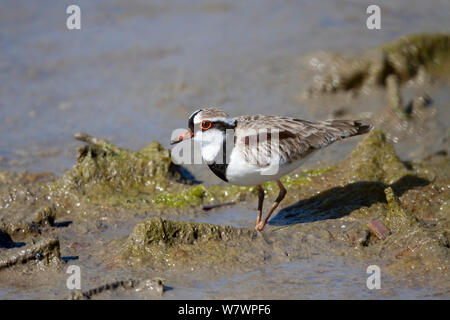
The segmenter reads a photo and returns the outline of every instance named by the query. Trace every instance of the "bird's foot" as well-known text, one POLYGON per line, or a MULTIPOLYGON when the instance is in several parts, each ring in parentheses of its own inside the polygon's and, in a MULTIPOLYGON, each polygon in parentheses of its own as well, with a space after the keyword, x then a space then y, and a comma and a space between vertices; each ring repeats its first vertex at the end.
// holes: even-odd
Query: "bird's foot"
POLYGON ((263 231, 264 228, 266 223, 263 221, 260 222, 256 224, 258 225, 255 226, 255 230, 258 231, 263 231))

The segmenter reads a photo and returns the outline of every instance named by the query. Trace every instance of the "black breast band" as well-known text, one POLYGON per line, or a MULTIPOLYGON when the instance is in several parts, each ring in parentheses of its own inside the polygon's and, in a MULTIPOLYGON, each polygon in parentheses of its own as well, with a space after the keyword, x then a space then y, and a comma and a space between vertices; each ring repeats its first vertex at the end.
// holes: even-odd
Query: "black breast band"
POLYGON ((234 130, 225 130, 231 128, 221 128, 225 133, 226 136, 223 141, 221 150, 222 156, 222 161, 215 161, 211 163, 208 163, 208 166, 213 173, 221 179, 226 182, 228 182, 226 175, 227 168, 230 160, 229 157, 231 154, 234 147, 234 143, 228 146, 229 150, 227 148, 227 141, 234 141, 234 130))
POLYGON ((228 183, 228 179, 226 177, 226 172, 228 165, 227 163, 223 164, 211 163, 213 164, 208 164, 208 166, 214 174, 224 181, 228 183))

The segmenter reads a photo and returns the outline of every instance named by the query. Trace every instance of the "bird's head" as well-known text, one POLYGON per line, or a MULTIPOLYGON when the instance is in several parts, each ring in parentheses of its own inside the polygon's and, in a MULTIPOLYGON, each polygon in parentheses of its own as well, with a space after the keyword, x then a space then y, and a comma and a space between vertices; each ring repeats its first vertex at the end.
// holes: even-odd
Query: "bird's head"
POLYGON ((226 129, 235 129, 236 121, 223 111, 213 107, 204 109, 197 110, 190 115, 188 122, 188 128, 185 132, 181 133, 178 137, 171 141, 171 145, 185 140, 192 139, 192 138, 202 144, 219 140, 222 141, 225 135, 226 129))
POLYGON ((213 162, 222 154, 223 146, 227 136, 227 130, 234 129, 236 125, 236 121, 223 111, 217 108, 207 108, 198 110, 192 113, 188 121, 188 129, 179 135, 178 137, 171 141, 171 145, 182 141, 192 139, 200 144, 202 157, 208 163, 213 162))

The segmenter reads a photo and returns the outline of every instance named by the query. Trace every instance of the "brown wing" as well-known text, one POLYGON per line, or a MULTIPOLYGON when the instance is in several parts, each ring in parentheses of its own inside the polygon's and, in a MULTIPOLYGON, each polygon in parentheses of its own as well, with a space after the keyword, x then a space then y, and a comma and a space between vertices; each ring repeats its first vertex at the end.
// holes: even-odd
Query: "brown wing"
POLYGON ((279 156, 281 164, 295 161, 305 157, 314 151, 344 138, 365 133, 371 129, 371 126, 363 121, 357 120, 334 120, 314 122, 291 118, 274 116, 260 115, 255 115, 251 116, 242 116, 236 118, 237 124, 235 131, 236 140, 235 145, 244 155, 245 160, 250 163, 263 167, 270 165, 271 158, 275 155, 279 156))

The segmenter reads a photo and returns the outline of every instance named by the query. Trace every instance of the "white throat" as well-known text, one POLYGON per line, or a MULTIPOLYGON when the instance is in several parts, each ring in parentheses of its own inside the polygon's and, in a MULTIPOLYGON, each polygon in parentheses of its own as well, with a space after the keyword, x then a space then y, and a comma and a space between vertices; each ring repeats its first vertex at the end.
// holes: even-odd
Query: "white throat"
POLYGON ((213 163, 218 157, 222 157, 222 148, 225 137, 225 135, 222 131, 213 129, 205 131, 200 131, 195 134, 194 139, 196 141, 200 144, 202 157, 206 163, 213 163))

